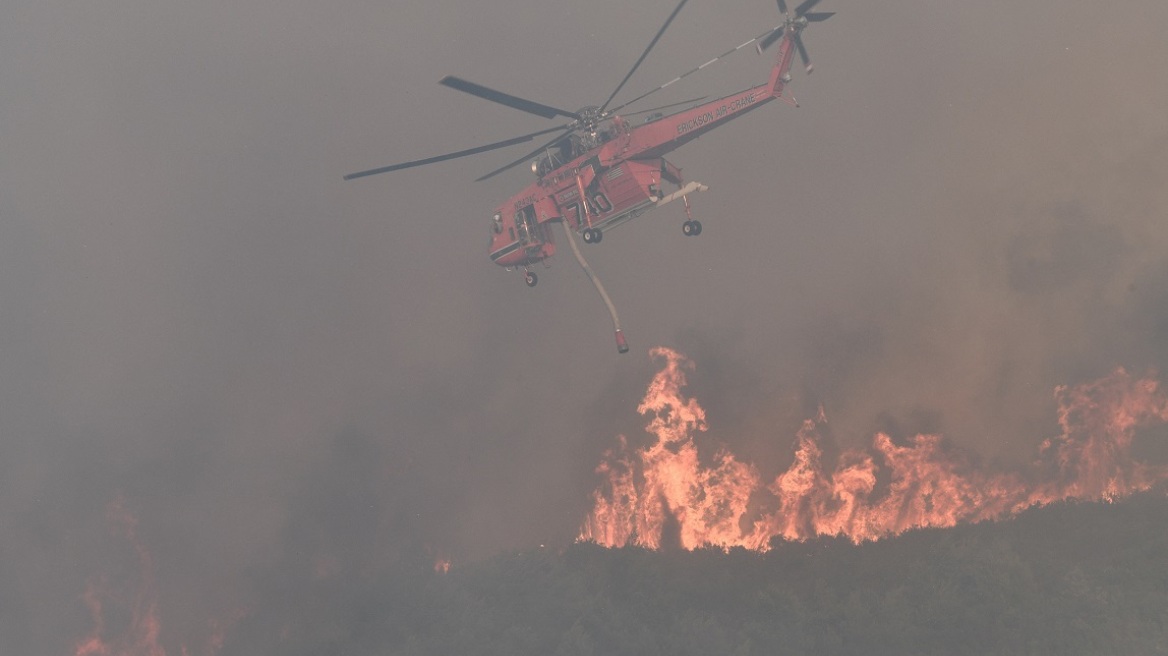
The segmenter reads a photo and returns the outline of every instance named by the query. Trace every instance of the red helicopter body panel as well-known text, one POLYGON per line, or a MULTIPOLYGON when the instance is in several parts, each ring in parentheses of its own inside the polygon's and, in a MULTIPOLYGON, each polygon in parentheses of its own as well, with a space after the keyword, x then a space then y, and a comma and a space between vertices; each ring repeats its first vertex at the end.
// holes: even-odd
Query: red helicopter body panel
POLYGON ((508 268, 530 266, 555 254, 555 246, 549 223, 563 220, 568 228, 578 232, 588 228, 606 231, 641 215, 654 207, 663 196, 663 182, 681 186, 680 170, 665 160, 664 155, 724 124, 781 97, 793 58, 794 44, 788 39, 782 39, 769 82, 668 116, 655 118, 633 128, 619 115, 597 136, 603 143, 550 171, 495 209, 489 253, 495 263, 508 268))

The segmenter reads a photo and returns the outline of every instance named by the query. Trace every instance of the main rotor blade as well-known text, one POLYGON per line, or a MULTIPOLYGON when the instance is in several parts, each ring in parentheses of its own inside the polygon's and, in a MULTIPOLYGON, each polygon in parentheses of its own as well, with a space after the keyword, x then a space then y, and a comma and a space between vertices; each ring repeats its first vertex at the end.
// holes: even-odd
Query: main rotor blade
POLYGON ((623 108, 633 104, 656 92, 661 90, 671 85, 692 74, 704 69, 709 66, 757 41, 768 34, 769 32, 760 35, 741 44, 696 67, 693 68, 665 83, 651 90, 604 113, 605 116, 614 114, 623 108))
POLYGON ((620 83, 601 107, 599 111, 603 113, 605 108, 608 106, 641 64, 688 0, 681 0, 651 41, 648 46, 635 63, 620 83))
POLYGON ((706 99, 709 96, 704 96, 700 97, 668 104, 652 108, 624 114, 622 116, 627 117, 634 116, 673 107, 693 103, 706 99))
POLYGON ((439 81, 442 85, 501 104, 546 118, 553 118, 559 115, 579 120, 581 116, 577 113, 542 104, 498 91, 454 76, 447 76, 439 81))
POLYGON ((795 8, 795 16, 802 16, 822 0, 805 0, 795 8))
POLYGON ((566 130, 569 126, 559 126, 485 145, 433 157, 368 170, 344 175, 343 180, 349 180, 409 168, 485 152, 533 140, 537 136, 553 132, 566 130))
POLYGON ((530 159, 538 155, 558 142, 572 130, 571 126, 562 126, 562 132, 551 139, 534 150, 515 160, 476 179, 476 182, 485 180, 505 171, 530 159))
POLYGON ((788 10, 786 5, 785 0, 777 0, 778 5, 780 12, 784 15, 788 14, 788 10))
POLYGON ((835 12, 813 12, 802 15, 809 22, 822 22, 835 15, 835 12))

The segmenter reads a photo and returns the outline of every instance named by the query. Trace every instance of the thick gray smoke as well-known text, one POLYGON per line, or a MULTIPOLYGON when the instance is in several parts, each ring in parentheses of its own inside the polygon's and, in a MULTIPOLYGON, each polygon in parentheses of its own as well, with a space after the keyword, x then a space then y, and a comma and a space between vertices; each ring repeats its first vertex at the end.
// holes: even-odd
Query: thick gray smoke
MULTIPOLYGON (((472 559, 514 547, 571 541, 587 508, 594 464, 618 431, 637 436, 635 405, 652 370, 646 350, 665 343, 696 360, 692 391, 710 411, 711 433, 764 469, 784 464, 797 423, 823 403, 838 441, 858 444, 876 431, 940 431, 985 458, 1017 463, 1055 429, 1051 389, 1127 366, 1139 372, 1168 363, 1168 89, 1163 80, 1168 9, 1160 0, 1128 1, 1120 12, 1097 2, 864 3, 824 0, 838 15, 806 32, 817 73, 791 86, 802 108, 771 105, 675 153, 671 159, 712 190, 693 199, 706 230, 700 240, 681 237, 681 209, 665 208, 611 235, 589 255, 620 309, 634 352, 618 358, 601 303, 569 257, 559 257, 534 291, 487 261, 485 247, 490 209, 528 180, 522 168, 479 185, 470 181, 514 156, 508 151, 342 184, 345 172, 455 150, 546 127, 541 120, 437 86, 450 73, 567 109, 602 102, 673 7, 671 1, 310 3, 306 2, 78 3, 15 0, 0 25, 0 532, 0 652, 62 654, 93 627, 82 597, 88 585, 141 576, 131 542, 108 513, 113 503, 137 517, 136 538, 150 551, 160 619, 172 645, 288 591, 266 577, 273 571, 344 577, 381 569, 404 557, 472 559)), ((773 1, 691 1, 627 88, 630 94, 651 88, 777 22, 773 1)), ((658 97, 662 103, 744 87, 763 78, 770 61, 744 52, 658 97)))

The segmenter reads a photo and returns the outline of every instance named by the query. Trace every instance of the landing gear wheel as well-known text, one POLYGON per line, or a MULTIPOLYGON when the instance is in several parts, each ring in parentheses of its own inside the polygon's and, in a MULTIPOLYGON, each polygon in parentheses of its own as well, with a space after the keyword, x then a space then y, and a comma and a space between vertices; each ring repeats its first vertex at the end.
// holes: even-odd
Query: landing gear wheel
POLYGON ((582 232, 583 241, 589 244, 593 243, 592 228, 585 228, 582 232))
POLYGON ((531 287, 535 287, 538 283, 538 279, 537 275, 533 272, 527 271, 529 272, 525 272, 525 282, 527 286, 531 287))
POLYGON ((590 228, 585 228, 583 231, 583 241, 590 244, 599 243, 602 241, 603 234, 600 229, 590 228))
POLYGON ((699 230, 698 225, 695 221, 687 220, 682 224, 683 232, 684 236, 695 236, 699 230))
POLYGON ((692 221, 695 227, 695 231, 693 232, 693 236, 699 236, 702 232, 702 226, 701 222, 697 220, 692 221))

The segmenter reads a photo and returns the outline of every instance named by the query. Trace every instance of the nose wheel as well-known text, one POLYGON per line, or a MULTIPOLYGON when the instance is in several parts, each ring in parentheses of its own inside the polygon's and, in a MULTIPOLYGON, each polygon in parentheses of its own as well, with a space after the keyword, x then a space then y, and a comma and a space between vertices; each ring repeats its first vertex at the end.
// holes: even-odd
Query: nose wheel
POLYGON ((533 272, 529 271, 525 271, 525 282, 528 287, 534 287, 538 284, 538 279, 537 275, 533 272))
POLYGON ((590 244, 600 243, 603 237, 603 233, 600 229, 594 228, 585 228, 582 233, 583 241, 590 244))

